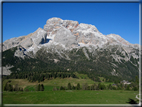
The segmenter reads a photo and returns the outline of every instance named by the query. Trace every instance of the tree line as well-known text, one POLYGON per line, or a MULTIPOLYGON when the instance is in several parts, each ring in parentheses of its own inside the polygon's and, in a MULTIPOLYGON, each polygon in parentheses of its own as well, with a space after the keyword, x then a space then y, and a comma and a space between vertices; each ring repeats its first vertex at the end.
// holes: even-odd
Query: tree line
POLYGON ((18 84, 14 85, 11 85, 10 82, 12 81, 8 81, 5 85, 4 87, 4 91, 23 91, 23 88, 19 87, 18 84))
POLYGON ((113 84, 105 85, 99 82, 98 84, 94 83, 93 85, 89 85, 86 83, 82 84, 82 88, 79 83, 75 86, 73 85, 70 84, 72 83, 67 83, 69 84, 65 87, 66 86, 60 86, 60 88, 55 87, 53 88, 54 92, 56 90, 129 90, 138 91, 138 85, 134 84, 136 83, 129 84, 125 84, 121 83, 113 84))
POLYGON ((51 80, 52 79, 59 78, 63 78, 61 79, 66 78, 70 78, 70 77, 74 78, 78 78, 73 72, 69 73, 71 72, 20 72, 20 71, 16 73, 11 73, 11 75, 4 77, 7 79, 26 79, 30 81, 28 82, 37 82, 35 81, 41 82, 45 80, 46 79, 51 80))
MULTIPOLYGON (((23 91, 25 90, 17 85, 19 84, 14 85, 11 85, 9 81, 5 84, 4 89, 4 91, 8 91, 12 92, 13 91, 23 91)), ((35 88, 35 91, 44 91, 44 85, 42 84, 37 84, 35 88)), ((28 87, 27 89, 26 87, 25 91, 29 91, 28 87)))

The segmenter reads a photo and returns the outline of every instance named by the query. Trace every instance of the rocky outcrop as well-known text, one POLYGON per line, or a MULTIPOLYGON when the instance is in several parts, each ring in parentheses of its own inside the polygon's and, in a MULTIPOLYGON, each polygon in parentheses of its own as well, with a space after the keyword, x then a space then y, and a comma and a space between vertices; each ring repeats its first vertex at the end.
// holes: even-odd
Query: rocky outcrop
POLYGON ((21 46, 17 46, 17 50, 15 51, 14 56, 20 57, 24 59, 24 57, 27 55, 25 53, 26 49, 21 46))
POLYGON ((83 48, 83 52, 87 59, 90 60, 90 59, 85 48, 83 48))
POLYGON ((8 70, 14 66, 6 66, 1 68, 0 66, 0 70, 2 70, 2 72, 0 72, 1 73, 0 76, 1 74, 4 75, 10 75, 12 73, 10 72, 12 71, 8 70))

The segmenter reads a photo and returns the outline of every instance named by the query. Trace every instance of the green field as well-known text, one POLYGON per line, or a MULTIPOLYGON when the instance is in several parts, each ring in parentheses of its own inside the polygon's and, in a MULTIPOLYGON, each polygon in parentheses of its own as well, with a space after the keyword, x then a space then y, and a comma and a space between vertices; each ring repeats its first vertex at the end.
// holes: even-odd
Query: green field
MULTIPOLYGON (((79 75, 81 76, 80 79, 73 78, 68 78, 62 79, 58 78, 50 80, 47 80, 39 83, 45 85, 44 86, 44 91, 35 91, 35 88, 37 84, 40 84, 37 82, 29 82, 28 80, 24 79, 5 79, 3 82, 3 88, 9 80, 11 85, 15 85, 18 84, 18 86, 23 88, 24 90, 25 91, 21 92, 22 91, 14 92, 3 91, 3 104, 128 104, 129 99, 132 99, 136 101, 137 99, 135 98, 138 93, 138 91, 133 91, 115 90, 61 90, 53 91, 53 89, 55 86, 59 88, 61 86, 65 86, 66 88, 69 82, 72 83, 70 84, 76 86, 79 82, 82 88, 82 84, 86 83, 89 85, 91 85, 95 83, 95 82, 90 79, 85 76, 87 75, 79 75), (25 90, 28 89, 30 91, 26 92, 25 90), (87 79, 81 79, 82 78, 86 77, 85 78, 87 79)), ((108 85, 114 83, 108 82, 102 82, 102 84, 108 85)))
POLYGON ((29 92, 3 92, 3 104, 128 104, 129 98, 136 100, 135 97, 138 92, 136 91, 130 91, 112 90, 95 91, 87 90, 67 90, 61 91, 61 90, 59 91, 51 91, 35 92, 37 91, 29 92))

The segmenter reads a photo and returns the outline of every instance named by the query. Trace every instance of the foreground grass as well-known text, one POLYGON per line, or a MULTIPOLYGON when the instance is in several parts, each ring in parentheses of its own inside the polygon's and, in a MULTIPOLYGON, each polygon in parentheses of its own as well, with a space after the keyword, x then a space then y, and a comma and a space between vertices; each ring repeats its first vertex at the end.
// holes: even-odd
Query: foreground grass
POLYGON ((63 91, 46 91, 40 92, 42 91, 36 92, 37 91, 29 92, 3 92, 3 104, 129 104, 127 103, 129 99, 130 98, 136 100, 135 96, 136 96, 137 93, 138 95, 138 91, 131 91, 113 90, 106 90, 100 91, 82 90, 67 90, 63 91))

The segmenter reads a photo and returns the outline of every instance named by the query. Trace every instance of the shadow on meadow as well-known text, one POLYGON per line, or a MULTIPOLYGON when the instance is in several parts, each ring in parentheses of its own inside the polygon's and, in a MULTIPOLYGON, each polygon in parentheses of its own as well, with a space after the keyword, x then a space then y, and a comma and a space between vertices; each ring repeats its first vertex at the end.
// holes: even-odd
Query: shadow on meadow
POLYGON ((136 101, 130 98, 128 99, 130 100, 126 103, 133 104, 138 104, 136 101))

